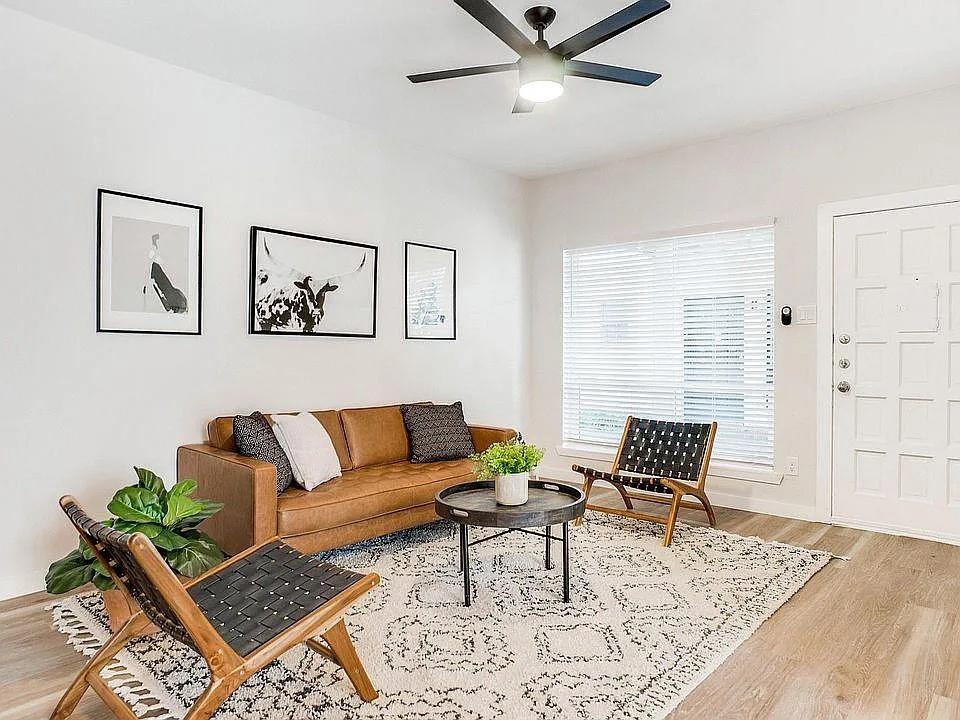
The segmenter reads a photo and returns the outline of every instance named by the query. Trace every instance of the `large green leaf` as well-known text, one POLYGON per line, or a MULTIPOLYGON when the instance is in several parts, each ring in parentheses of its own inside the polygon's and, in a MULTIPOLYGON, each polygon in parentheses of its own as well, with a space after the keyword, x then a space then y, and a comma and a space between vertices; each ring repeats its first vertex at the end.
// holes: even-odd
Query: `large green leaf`
POLYGON ((111 577, 95 574, 92 580, 95 587, 102 591, 110 590, 115 588, 115 584, 111 577))
POLYGON ((199 499, 194 501, 200 505, 200 510, 191 515, 191 516, 180 521, 171 527, 172 530, 179 532, 194 528, 204 520, 220 511, 225 506, 221 503, 205 499, 199 499))
POLYGON ((93 551, 89 545, 81 538, 79 541, 78 549, 83 559, 88 561, 92 561, 95 556, 93 551))
POLYGON ((198 486, 196 481, 191 479, 186 479, 173 486, 167 495, 172 496, 190 496, 195 492, 198 486))
POLYGON ((163 514, 159 499, 154 492, 138 486, 131 486, 119 489, 106 508, 119 518, 130 522, 145 523, 162 522, 163 514))
POLYGON ((62 594, 81 586, 86 583, 91 581, 96 573, 93 562, 84 558, 78 548, 63 558, 51 564, 45 577, 46 592, 53 594, 62 594))
POLYGON ((139 487, 146 489, 153 493, 161 502, 166 494, 165 486, 162 479, 149 469, 133 467, 139 479, 139 487))
POLYGON ((161 550, 170 551, 177 550, 187 546, 191 541, 166 528, 161 528, 161 531, 155 536, 151 538, 154 545, 161 550))
POLYGON ((180 574, 187 577, 196 577, 223 561, 223 555, 214 541, 204 535, 197 533, 199 537, 190 541, 188 545, 180 549, 172 551, 165 556, 170 567, 180 574))
POLYGON ((200 512, 203 508, 201 504, 191 498, 181 495, 171 495, 168 499, 166 512, 163 518, 163 523, 166 527, 170 527, 183 520, 193 516, 200 512))
POLYGON ((116 528, 126 533, 141 533, 152 540, 165 529, 161 524, 155 522, 147 523, 141 523, 125 521, 119 521, 116 528))

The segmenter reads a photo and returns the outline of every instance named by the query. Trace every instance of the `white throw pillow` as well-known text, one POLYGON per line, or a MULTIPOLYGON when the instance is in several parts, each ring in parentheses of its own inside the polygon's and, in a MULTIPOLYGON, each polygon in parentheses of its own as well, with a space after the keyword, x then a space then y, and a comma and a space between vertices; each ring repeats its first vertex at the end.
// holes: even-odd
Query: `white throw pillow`
POLYGON ((341 468, 337 454, 329 435, 320 422, 310 412, 303 412, 296 415, 272 415, 274 433, 290 461, 295 483, 309 491, 330 480, 341 475, 341 468))

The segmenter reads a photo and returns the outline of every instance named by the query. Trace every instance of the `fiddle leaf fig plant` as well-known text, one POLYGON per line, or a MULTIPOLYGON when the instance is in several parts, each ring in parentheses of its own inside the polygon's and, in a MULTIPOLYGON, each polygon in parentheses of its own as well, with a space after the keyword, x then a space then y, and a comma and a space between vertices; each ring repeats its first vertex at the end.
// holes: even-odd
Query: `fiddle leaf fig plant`
MULTIPOLYGON (((212 538, 195 528, 198 524, 222 509, 223 503, 191 497, 198 487, 194 480, 183 480, 167 490, 162 479, 150 470, 134 467, 139 483, 118 490, 106 507, 114 517, 107 519, 103 524, 125 533, 140 532, 150 540, 170 567, 181 576, 196 577, 224 560, 223 553, 212 538)), ((47 592, 54 594, 65 593, 91 581, 100 591, 114 588, 111 575, 81 538, 78 548, 50 565, 45 579, 47 592)))

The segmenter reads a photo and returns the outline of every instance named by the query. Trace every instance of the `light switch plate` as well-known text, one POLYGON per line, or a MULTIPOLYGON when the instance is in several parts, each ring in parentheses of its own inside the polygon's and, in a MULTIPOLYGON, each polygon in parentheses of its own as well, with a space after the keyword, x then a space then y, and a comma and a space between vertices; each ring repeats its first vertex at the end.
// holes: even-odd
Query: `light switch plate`
POLYGON ((817 305, 804 305, 797 308, 795 319, 796 324, 816 324, 817 320, 817 305))

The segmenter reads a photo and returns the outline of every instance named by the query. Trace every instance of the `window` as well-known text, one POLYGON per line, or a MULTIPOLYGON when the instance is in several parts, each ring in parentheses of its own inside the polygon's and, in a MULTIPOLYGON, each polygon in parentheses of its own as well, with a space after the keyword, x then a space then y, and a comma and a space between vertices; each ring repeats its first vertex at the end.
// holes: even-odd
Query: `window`
POLYGON ((773 331, 774 232, 771 226, 564 251, 563 269, 563 442, 617 447, 626 415, 705 422, 716 420, 719 425, 714 458, 771 467, 773 462, 773 398, 774 364, 773 331))

